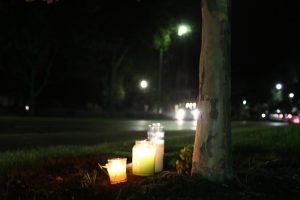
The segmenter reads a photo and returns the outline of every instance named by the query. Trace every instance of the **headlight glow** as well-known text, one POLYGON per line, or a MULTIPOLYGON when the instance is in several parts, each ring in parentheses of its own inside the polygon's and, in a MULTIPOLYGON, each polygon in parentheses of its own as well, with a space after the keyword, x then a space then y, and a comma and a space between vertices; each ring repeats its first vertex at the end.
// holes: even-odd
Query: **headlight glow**
POLYGON ((183 120, 185 116, 186 113, 184 109, 178 109, 176 112, 175 116, 177 120, 183 120))
POLYGON ((293 119, 293 123, 299 124, 300 122, 299 118, 298 117, 293 119))
POLYGON ((192 113, 194 120, 197 120, 199 116, 199 110, 198 109, 194 109, 192 112, 192 113))

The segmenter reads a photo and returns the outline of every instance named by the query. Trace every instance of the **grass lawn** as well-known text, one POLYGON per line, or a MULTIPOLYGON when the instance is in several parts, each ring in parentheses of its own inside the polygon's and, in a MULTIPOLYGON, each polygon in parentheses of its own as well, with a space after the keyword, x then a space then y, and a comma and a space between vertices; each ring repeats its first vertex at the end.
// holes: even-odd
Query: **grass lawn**
POLYGON ((0 199, 296 199, 300 199, 300 126, 283 126, 285 127, 239 128, 233 128, 232 134, 233 146, 233 162, 236 175, 234 179, 225 183, 215 183, 209 182, 199 177, 193 177, 176 174, 175 162, 178 158, 179 150, 185 146, 193 144, 194 131, 174 131, 166 136, 165 153, 165 171, 150 177, 139 177, 128 174, 128 182, 111 186, 105 174, 97 167, 97 163, 105 164, 107 159, 114 156, 124 156, 131 160, 131 151, 134 141, 130 138, 121 142, 104 143, 99 145, 89 146, 78 146, 68 145, 4 152, 0 154, 0 199), (86 183, 85 177, 97 174, 95 180, 86 183))

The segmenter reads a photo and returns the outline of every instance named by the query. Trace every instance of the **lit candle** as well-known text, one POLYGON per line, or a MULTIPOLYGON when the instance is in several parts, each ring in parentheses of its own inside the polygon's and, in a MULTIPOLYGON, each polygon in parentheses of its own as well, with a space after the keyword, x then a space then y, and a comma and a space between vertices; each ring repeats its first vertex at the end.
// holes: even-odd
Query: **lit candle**
POLYGON ((132 150, 132 170, 133 174, 143 176, 149 176, 154 174, 155 164, 155 154, 156 150, 154 145, 149 141, 144 140, 140 141, 136 141, 136 142, 132 150))
POLYGON ((122 183, 120 182, 125 182, 127 181, 126 170, 126 163, 127 159, 125 158, 116 158, 114 159, 109 159, 107 164, 106 165, 106 166, 109 176, 111 184, 122 183))
POLYGON ((161 172, 163 169, 164 148, 164 139, 163 139, 165 134, 163 128, 160 123, 154 123, 151 125, 149 125, 148 132, 148 139, 154 144, 156 148, 155 163, 155 172, 161 172))
POLYGON ((155 144, 156 149, 155 160, 155 172, 161 172, 163 170, 163 166, 164 150, 164 140, 162 139, 152 139, 154 140, 150 140, 155 144))

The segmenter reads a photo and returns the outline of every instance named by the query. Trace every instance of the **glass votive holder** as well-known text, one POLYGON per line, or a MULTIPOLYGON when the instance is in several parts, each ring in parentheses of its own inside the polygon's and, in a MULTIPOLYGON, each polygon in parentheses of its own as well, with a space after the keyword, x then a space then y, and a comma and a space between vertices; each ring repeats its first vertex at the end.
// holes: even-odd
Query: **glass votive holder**
POLYGON ((127 158, 116 158, 112 159, 108 159, 108 162, 105 167, 107 168, 108 174, 110 179, 110 183, 113 184, 115 184, 125 182, 127 181, 126 168, 127 158))

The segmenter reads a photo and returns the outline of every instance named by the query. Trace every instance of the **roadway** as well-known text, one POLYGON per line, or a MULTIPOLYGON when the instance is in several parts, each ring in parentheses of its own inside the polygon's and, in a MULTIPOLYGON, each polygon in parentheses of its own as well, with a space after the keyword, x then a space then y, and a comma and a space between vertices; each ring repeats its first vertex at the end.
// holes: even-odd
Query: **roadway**
MULTIPOLYGON (((164 126, 166 134, 182 134, 193 135, 196 127, 196 123, 192 121, 185 121, 181 122, 170 120, 134 120, 120 119, 86 118, 33 118, 11 117, 0 117, 0 151, 13 150, 19 149, 40 147, 56 145, 93 145, 110 142, 140 139, 146 138, 147 126, 152 123, 160 123, 164 126)), ((252 122, 243 121, 239 122, 233 122, 232 127, 233 131, 247 129, 258 129, 276 126, 281 126, 286 125, 286 123, 274 122, 252 122)))

